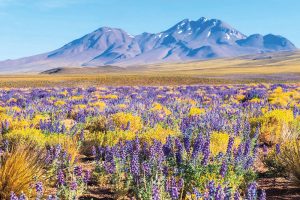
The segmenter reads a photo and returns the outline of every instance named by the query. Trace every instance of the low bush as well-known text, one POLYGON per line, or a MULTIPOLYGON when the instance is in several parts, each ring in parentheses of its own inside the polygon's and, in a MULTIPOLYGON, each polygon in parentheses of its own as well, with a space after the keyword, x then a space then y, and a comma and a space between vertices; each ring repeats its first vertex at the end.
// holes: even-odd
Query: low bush
POLYGON ((254 129, 256 129, 256 127, 260 126, 260 133, 259 138, 260 142, 265 143, 271 145, 276 144, 281 142, 283 138, 282 137, 283 129, 290 124, 294 120, 293 113, 291 110, 285 110, 279 109, 281 110, 273 110, 264 114, 263 116, 257 118, 253 118, 251 119, 251 123, 254 129))

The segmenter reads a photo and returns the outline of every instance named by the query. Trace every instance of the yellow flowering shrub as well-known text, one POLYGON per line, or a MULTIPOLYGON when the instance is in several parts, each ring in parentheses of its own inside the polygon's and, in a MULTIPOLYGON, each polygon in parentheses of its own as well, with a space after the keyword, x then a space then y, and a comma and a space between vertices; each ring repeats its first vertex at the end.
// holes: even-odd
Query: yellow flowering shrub
POLYGON ((140 130, 143 126, 141 118, 130 113, 129 113, 120 112, 112 115, 112 119, 118 129, 121 129, 126 128, 129 123, 130 123, 129 131, 130 130, 135 132, 140 130))
POLYGON ((11 106, 9 110, 13 112, 21 112, 21 108, 17 107, 18 106, 13 106, 12 108, 11 106))
POLYGON ((73 108, 73 109, 78 110, 84 109, 88 106, 84 104, 77 104, 79 105, 75 105, 73 108))
POLYGON ((235 100, 242 101, 245 99, 245 95, 239 94, 238 95, 237 94, 235 98, 237 99, 235 100))
POLYGON ((0 114, 5 112, 7 110, 5 108, 0 106, 0 114))
POLYGON ((130 140, 134 140, 136 137, 136 133, 135 133, 131 131, 124 131, 118 130, 120 131, 109 131, 105 133, 101 132, 98 132, 88 133, 85 135, 85 139, 82 150, 84 154, 89 154, 91 150, 90 148, 86 149, 84 149, 84 147, 99 146, 112 146, 116 145, 119 141, 130 140))
POLYGON ((36 115, 35 115, 31 121, 31 122, 33 125, 34 126, 38 125, 39 124, 41 120, 45 120, 49 119, 49 116, 45 115, 38 114, 36 115))
MULTIPOLYGON (((143 143, 144 141, 152 144, 153 140, 157 140, 163 143, 165 143, 168 136, 176 136, 179 134, 175 131, 170 129, 163 128, 161 125, 157 125, 156 127, 145 131, 145 132, 138 134, 137 134, 133 131, 128 130, 128 131, 121 130, 115 131, 108 131, 104 133, 102 132, 91 132, 86 134, 84 144, 83 146, 113 146, 117 144, 118 142, 128 140, 134 140, 137 136, 143 143)), ((90 149, 86 150, 82 150, 85 151, 90 151, 90 149)))
POLYGON ((40 147, 44 147, 47 141, 46 137, 45 136, 41 131, 42 130, 34 129, 25 129, 21 130, 13 130, 9 132, 9 133, 5 135, 5 138, 14 144, 22 144, 27 145, 25 144, 31 143, 35 145, 40 147))
POLYGON ((277 109, 265 113, 263 116, 256 118, 252 118, 250 121, 253 127, 256 128, 260 123, 261 127, 259 138, 261 142, 270 144, 274 144, 279 142, 282 138, 282 131, 285 125, 287 125, 293 121, 294 119, 293 112, 290 110, 277 109))
POLYGON ((192 107, 189 112, 189 116, 193 116, 200 115, 205 113, 205 109, 194 107, 192 107))
POLYGON ((76 138, 67 135, 57 134, 53 134, 47 135, 43 134, 41 130, 37 129, 31 129, 27 128, 29 129, 17 130, 13 130, 6 134, 5 137, 12 144, 17 144, 15 145, 25 144, 23 145, 31 144, 38 147, 44 147, 48 145, 53 146, 60 144, 65 151, 72 157, 72 161, 75 161, 74 160, 78 154, 78 147, 76 138))
POLYGON ((60 91, 60 95, 67 96, 68 92, 69 91, 65 90, 61 92, 60 91))
POLYGON ((175 136, 180 135, 175 131, 170 129, 164 128, 160 125, 158 125, 154 128, 150 129, 143 133, 139 134, 139 136, 143 142, 144 141, 150 143, 154 140, 157 140, 163 143, 163 144, 166 143, 166 140, 168 136, 175 136))
POLYGON ((268 98, 270 104, 282 106, 287 106, 288 104, 293 102, 295 98, 293 97, 297 97, 299 94, 295 91, 287 92, 283 92, 283 89, 281 87, 277 87, 269 96, 269 100, 268 98))
MULTIPOLYGON (((225 154, 227 150, 229 139, 230 136, 226 133, 214 132, 211 135, 211 137, 210 150, 213 155, 214 156, 219 155, 217 154, 221 153, 225 154)), ((238 147, 241 142, 240 138, 236 137, 235 138, 233 147, 238 147)))
POLYGON ((118 99, 118 95, 113 94, 109 94, 104 96, 100 97, 103 99, 118 99))
POLYGON ((106 103, 101 101, 97 101, 99 102, 92 103, 91 106, 96 107, 101 111, 103 111, 105 109, 106 105, 106 103))
POLYGON ((72 95, 71 100, 78 101, 83 99, 84 98, 83 95, 78 95, 80 96, 73 96, 72 95))
POLYGON ((8 119, 10 126, 9 125, 10 129, 14 130, 18 130, 23 129, 30 127, 31 123, 30 120, 24 119, 17 120, 13 119, 10 116, 8 119))
POLYGON ((170 115, 171 113, 171 111, 167 108, 159 103, 156 102, 152 104, 152 109, 151 107, 150 111, 157 112, 162 112, 166 115, 170 115))
POLYGON ((54 105, 54 106, 58 106, 56 107, 62 106, 66 104, 66 102, 59 100, 55 102, 54 105))
POLYGON ((258 98, 254 98, 252 99, 248 102, 255 103, 260 103, 261 101, 262 100, 258 98))
POLYGON ((126 104, 120 104, 117 106, 121 109, 123 109, 127 108, 127 105, 126 104))

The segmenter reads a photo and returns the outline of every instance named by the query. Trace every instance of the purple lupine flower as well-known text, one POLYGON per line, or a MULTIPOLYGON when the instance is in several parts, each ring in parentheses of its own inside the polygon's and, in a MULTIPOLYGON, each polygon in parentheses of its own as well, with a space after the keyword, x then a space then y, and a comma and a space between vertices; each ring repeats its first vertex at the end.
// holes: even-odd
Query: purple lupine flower
POLYGON ((208 138, 204 144, 204 146, 202 152, 203 154, 202 165, 206 166, 208 164, 210 152, 210 141, 208 138))
POLYGON ((152 200, 160 200, 160 192, 158 187, 156 186, 158 185, 153 185, 152 190, 152 200))
POLYGON ((264 143, 263 148, 263 153, 264 157, 266 157, 268 153, 268 148, 264 143))
POLYGON ((49 195, 47 198, 47 200, 58 200, 57 196, 53 195, 49 195))
POLYGON ((27 199, 26 195, 22 192, 19 198, 19 200, 26 200, 27 199))
POLYGON ((10 200, 19 200, 19 199, 15 193, 13 192, 11 192, 10 196, 10 200))
POLYGON ((202 151, 203 140, 202 135, 203 134, 199 133, 195 141, 193 146, 192 159, 196 159, 201 151, 202 151))
POLYGON ((46 164, 50 164, 52 160, 52 155, 50 150, 47 150, 45 161, 46 164))
POLYGON ((254 145, 253 150, 253 157, 256 158, 257 158, 259 151, 258 153, 259 145, 255 144, 257 145, 254 145))
POLYGON ((163 175, 167 177, 169 173, 169 170, 167 166, 164 166, 162 172, 163 170, 163 175))
POLYGON ((135 177, 139 176, 140 172, 139 165, 139 156, 137 152, 135 151, 132 156, 132 157, 130 165, 130 169, 133 176, 135 177))
POLYGON ((106 161, 105 159, 104 164, 104 166, 103 164, 105 171, 109 174, 114 174, 116 171, 116 166, 114 160, 110 161, 106 161))
POLYGON ((172 199, 173 200, 177 200, 179 197, 179 192, 177 187, 176 186, 172 186, 170 191, 170 195, 172 199))
POLYGON ((65 184, 65 180, 64 173, 61 169, 58 171, 57 180, 57 185, 60 186, 65 184))
POLYGON ((166 143, 163 145, 163 151, 165 156, 167 157, 171 157, 172 147, 172 138, 169 136, 168 135, 166 143))
POLYGON ((260 195, 259 200, 266 200, 266 194, 265 190, 262 190, 260 195))
POLYGON ((178 188, 182 189, 184 185, 184 181, 181 177, 178 181, 178 185, 177 183, 178 188))
POLYGON ((257 185, 254 181, 253 183, 250 183, 248 187, 247 195, 247 199, 250 200, 256 200, 257 196, 257 185))
POLYGON ((9 141, 7 139, 3 141, 4 150, 7 151, 8 151, 9 145, 9 141))
POLYGON ((224 191, 224 200, 230 200, 231 198, 231 192, 229 187, 225 187, 223 191, 224 191))
POLYGON ((215 185, 214 181, 210 181, 208 185, 209 197, 213 197, 215 194, 215 185))
POLYGON ((243 155, 246 156, 248 156, 250 154, 251 148, 251 141, 252 140, 248 139, 245 144, 244 151, 243 155))
POLYGON ((202 196, 200 192, 195 188, 193 188, 193 193, 196 197, 196 200, 200 199, 202 196))
POLYGON ((75 176, 80 177, 82 176, 82 171, 83 173, 82 168, 81 166, 75 166, 74 168, 74 172, 75 176))
POLYGON ((131 123, 132 122, 128 121, 126 126, 125 129, 126 130, 130 130, 131 124, 131 123))
POLYGON ((236 191, 234 195, 234 200, 240 200, 241 197, 239 191, 236 191))
POLYGON ((275 151, 277 155, 280 154, 281 150, 280 148, 280 144, 276 144, 275 147, 275 151))
POLYGON ((247 170, 253 165, 254 161, 253 157, 249 156, 244 164, 244 166, 243 166, 245 170, 247 170))
POLYGON ((144 162, 143 162, 142 166, 143 172, 144 170, 145 175, 150 176, 151 174, 151 168, 149 164, 150 163, 144 162))
POLYGON ((92 154, 95 158, 97 155, 96 147, 94 146, 92 146, 92 154))
POLYGON ((225 159, 222 163, 220 170, 220 175, 224 178, 226 176, 227 170, 227 162, 225 159))
POLYGON ((84 130, 83 128, 80 132, 80 141, 84 141, 85 137, 84 139, 84 130))
POLYGON ((234 137, 230 137, 228 143, 226 153, 228 156, 231 152, 233 147, 234 141, 234 137))
POLYGON ((190 151, 190 146, 191 146, 190 142, 190 138, 187 136, 186 135, 183 139, 184 146, 187 153, 191 152, 190 151))
POLYGON ((91 172, 92 171, 89 170, 85 171, 84 178, 83 177, 83 182, 86 184, 90 181, 91 177, 91 172))
POLYGON ((59 156, 62 150, 62 148, 60 144, 59 144, 55 147, 54 154, 54 159, 57 159, 59 156))
POLYGON ((176 150, 177 148, 176 155, 176 160, 177 164, 180 164, 182 162, 182 158, 183 148, 182 144, 178 138, 175 139, 176 150))
POLYGON ((77 188, 78 186, 76 181, 72 181, 70 185, 70 189, 74 191, 78 189, 77 188))
POLYGON ((235 163, 237 163, 241 160, 242 156, 243 143, 241 143, 238 148, 234 155, 235 157, 235 163))
POLYGON ((42 182, 37 182, 35 185, 36 193, 39 195, 37 196, 41 196, 43 193, 43 186, 42 182))
POLYGON ((299 107, 298 109, 295 105, 293 109, 293 115, 295 119, 299 114, 299 107))
POLYGON ((218 185, 218 186, 215 191, 215 200, 222 200, 222 189, 221 185, 218 185))

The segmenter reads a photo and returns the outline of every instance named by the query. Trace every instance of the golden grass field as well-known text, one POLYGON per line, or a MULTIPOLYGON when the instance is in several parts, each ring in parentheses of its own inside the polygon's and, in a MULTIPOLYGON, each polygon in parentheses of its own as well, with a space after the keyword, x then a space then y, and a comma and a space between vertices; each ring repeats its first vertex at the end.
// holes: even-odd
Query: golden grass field
POLYGON ((157 64, 142 66, 137 66, 124 68, 116 67, 99 67, 81 68, 77 67, 71 68, 63 68, 54 73, 10 75, 0 75, 0 87, 35 87, 58 86, 67 87, 74 86, 79 86, 126 85, 167 85, 210 84, 219 84, 224 83, 228 84, 256 82, 296 82, 300 81, 300 52, 295 53, 286 53, 268 54, 260 56, 247 56, 236 58, 220 59, 182 63, 177 63, 157 64))

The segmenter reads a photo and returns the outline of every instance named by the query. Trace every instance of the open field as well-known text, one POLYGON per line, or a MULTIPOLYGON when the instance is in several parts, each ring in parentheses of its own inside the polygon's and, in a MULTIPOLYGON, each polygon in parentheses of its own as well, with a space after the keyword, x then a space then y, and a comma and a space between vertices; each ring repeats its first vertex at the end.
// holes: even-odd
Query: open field
POLYGON ((110 85, 111 86, 134 85, 184 85, 207 84, 232 84, 237 83, 268 82, 272 83, 281 82, 298 82, 300 79, 300 53, 285 53, 269 54, 257 56, 248 56, 232 59, 222 59, 184 63, 140 66, 124 68, 110 66, 89 68, 59 68, 48 71, 41 74, 5 75, 0 75, 0 87, 25 87, 66 86, 87 86, 91 85, 98 86, 110 85))

